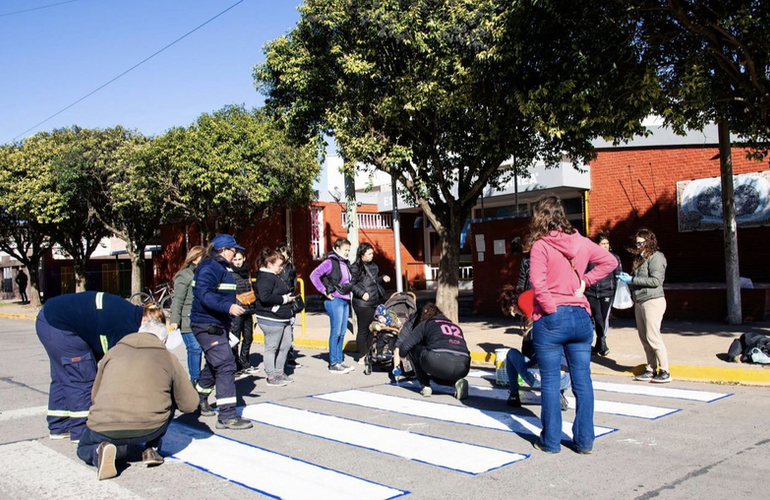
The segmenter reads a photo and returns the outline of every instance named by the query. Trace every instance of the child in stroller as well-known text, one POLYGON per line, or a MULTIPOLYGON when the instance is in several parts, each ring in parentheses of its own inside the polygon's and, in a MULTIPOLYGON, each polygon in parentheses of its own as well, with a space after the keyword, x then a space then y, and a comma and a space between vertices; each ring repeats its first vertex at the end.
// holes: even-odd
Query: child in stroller
POLYGON ((416 296, 410 292, 396 292, 383 304, 379 305, 375 311, 374 320, 369 326, 373 338, 372 343, 366 357, 364 374, 370 375, 374 365, 379 364, 389 370, 392 366, 393 351, 400 331, 403 325, 417 313, 416 296))

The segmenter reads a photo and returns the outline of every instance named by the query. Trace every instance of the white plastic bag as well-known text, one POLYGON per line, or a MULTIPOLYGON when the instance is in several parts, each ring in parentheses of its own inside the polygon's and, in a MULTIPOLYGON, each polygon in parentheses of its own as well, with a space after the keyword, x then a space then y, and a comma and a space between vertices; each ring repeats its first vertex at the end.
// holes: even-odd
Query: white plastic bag
POLYGON ((633 307, 633 302, 630 289, 627 283, 617 280, 617 284, 613 301, 612 307, 618 309, 627 309, 633 307))

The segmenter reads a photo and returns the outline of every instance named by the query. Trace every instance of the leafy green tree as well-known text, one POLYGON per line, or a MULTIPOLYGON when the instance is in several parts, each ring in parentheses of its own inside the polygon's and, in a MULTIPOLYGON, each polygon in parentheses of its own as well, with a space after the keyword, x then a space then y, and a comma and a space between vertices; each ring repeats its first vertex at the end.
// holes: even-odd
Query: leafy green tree
POLYGON ((205 237, 209 238, 223 227, 238 234, 276 209, 308 204, 312 199, 312 182, 318 174, 317 142, 300 147, 290 143, 280 125, 258 110, 248 111, 239 106, 229 106, 212 114, 202 114, 190 128, 175 128, 155 140, 150 148, 147 166, 166 173, 161 191, 166 194, 171 218, 197 221, 205 237))
POLYGON ((90 166, 92 175, 100 192, 96 200, 105 200, 105 203, 89 205, 90 210, 112 234, 125 242, 127 253, 131 262, 131 275, 132 295, 139 292, 144 288, 145 248, 159 230, 165 207, 163 187, 165 183, 166 171, 156 169, 151 157, 152 147, 149 140, 137 133, 128 131, 120 126, 98 132, 100 154, 94 156, 90 166))
POLYGON ((7 209, 12 213, 23 214, 27 221, 47 225, 50 239, 59 245, 73 260, 77 291, 84 291, 86 284, 86 263, 101 239, 110 234, 96 217, 90 207, 105 204, 106 200, 101 197, 90 166, 99 153, 99 138, 96 132, 76 127, 72 127, 37 134, 25 140, 19 147, 12 166, 17 177, 17 185, 20 191, 7 209))
POLYGON ((537 161, 554 164, 569 154, 576 166, 594 156, 591 140, 597 136, 625 139, 643 131, 639 121, 646 115, 658 89, 653 71, 643 64, 632 43, 638 26, 627 20, 625 5, 615 1, 577 2, 563 0, 510 2, 501 0, 451 1, 427 0, 380 0, 376 1, 308 0, 300 9, 301 17, 295 29, 266 46, 266 61, 255 68, 256 86, 268 96, 267 107, 284 119, 297 140, 323 132, 333 136, 347 165, 377 169, 392 174, 427 216, 442 241, 437 303, 449 317, 457 319, 460 232, 484 187, 501 185, 515 173, 522 175, 537 161), (501 169, 501 162, 515 156, 515 168, 501 169))
POLYGON ((767 156, 770 142, 770 9, 761 0, 641 0, 633 3, 642 31, 639 40, 645 55, 657 66, 664 98, 657 110, 676 131, 683 133, 685 129, 701 129, 710 122, 717 122, 719 131, 728 316, 730 324, 740 324, 742 320, 740 296, 738 250, 732 173, 731 132, 741 137, 741 144, 750 148, 750 155, 759 158, 767 156))
POLYGON ((0 249, 12 256, 28 269, 31 289, 30 304, 37 307, 41 306, 40 291, 40 279, 38 272, 41 261, 50 248, 49 228, 44 224, 38 223, 30 214, 29 207, 23 211, 19 209, 19 198, 28 194, 26 172, 21 172, 15 167, 19 153, 17 145, 5 145, 0 148, 0 249))

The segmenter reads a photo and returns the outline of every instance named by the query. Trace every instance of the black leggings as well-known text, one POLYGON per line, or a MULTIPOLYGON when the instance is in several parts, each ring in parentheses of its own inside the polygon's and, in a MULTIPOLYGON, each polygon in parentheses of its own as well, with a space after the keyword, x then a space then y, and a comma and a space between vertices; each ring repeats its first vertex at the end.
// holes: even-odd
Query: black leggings
POLYGON ((375 307, 365 306, 361 306, 353 304, 353 309, 357 319, 358 329, 357 327, 356 340, 357 350, 360 358, 364 358, 371 348, 372 342, 372 335, 369 329, 370 325, 374 319, 375 307))
POLYGON ((422 386, 428 386, 431 380, 440 385, 452 386, 459 380, 467 376, 470 369, 470 356, 455 354, 447 352, 441 352, 431 351, 419 345, 412 348, 408 356, 414 368, 416 377, 422 386))

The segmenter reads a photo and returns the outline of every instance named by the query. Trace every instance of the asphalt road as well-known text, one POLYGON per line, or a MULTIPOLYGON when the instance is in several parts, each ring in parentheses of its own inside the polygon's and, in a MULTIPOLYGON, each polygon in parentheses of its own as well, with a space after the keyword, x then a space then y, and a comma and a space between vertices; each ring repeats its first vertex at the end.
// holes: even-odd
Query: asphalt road
MULTIPOLYGON (((610 413, 596 413, 594 424, 615 430, 597 438, 593 455, 577 455, 564 446, 560 455, 547 455, 532 448, 533 434, 511 432, 514 425, 500 392, 493 390, 490 380, 472 377, 472 397, 461 403, 438 389, 432 398, 423 398, 408 384, 389 386, 384 372, 366 376, 359 369, 347 375, 329 375, 321 352, 302 351, 304 367, 294 372, 295 383, 283 388, 266 387, 263 374, 238 381, 239 403, 258 416, 263 409, 279 410, 278 423, 255 423, 253 430, 221 431, 214 429, 214 418, 180 417, 176 438, 193 427, 210 439, 173 441, 161 451, 180 457, 151 470, 134 461, 113 480, 97 482, 94 468, 86 466, 76 457, 74 443, 49 440, 44 416, 49 381, 47 356, 34 332, 34 322, 0 319, 0 396, 0 498, 88 499, 92 498, 201 499, 292 498, 293 486, 313 480, 298 464, 331 476, 332 491, 339 484, 339 498, 377 498, 368 486, 394 490, 387 498, 424 499, 582 498, 601 499, 767 498, 766 485, 770 448, 767 420, 770 413, 770 388, 675 382, 664 388, 718 393, 725 396, 710 402, 596 390, 596 399, 609 402, 610 413), (613 414, 612 403, 631 403, 635 408, 664 407, 666 415, 653 419, 613 414), (501 466, 491 466, 487 472, 469 472, 496 453, 503 456, 501 466), (348 390, 361 390, 352 394, 354 405, 323 399, 348 390), (384 397, 386 409, 365 408, 358 403, 384 397), (403 409, 416 405, 432 413, 422 417, 403 409), (470 415, 471 423, 448 422, 456 415, 470 415), (232 461, 218 454, 234 448, 232 461), (410 448, 412 438, 424 439, 410 448), (439 442, 438 456, 430 451, 439 442), (217 439, 212 432, 231 439, 217 439)), ((634 388, 650 386, 615 377, 598 377, 594 380, 634 388)), ((515 413, 521 418, 538 416, 540 406, 530 405, 515 413)), ((325 498, 320 484, 316 493, 304 494, 309 499, 325 498)), ((183 346, 174 351, 183 358, 183 346)), ((563 414, 571 422, 573 411, 563 414)))

